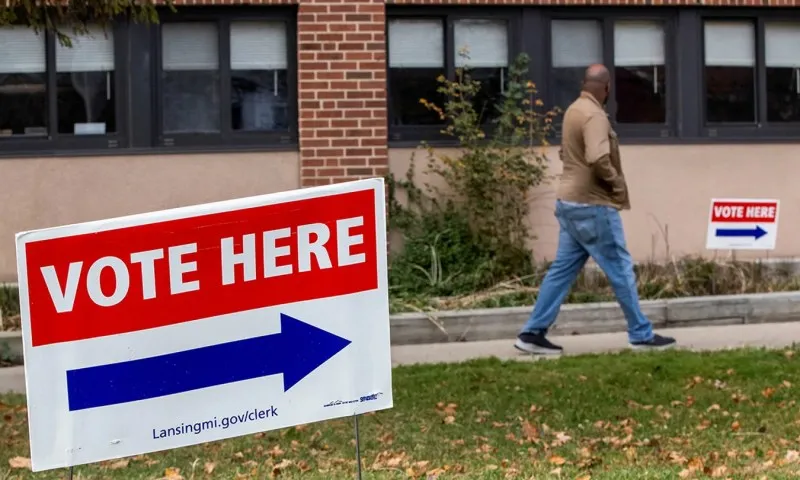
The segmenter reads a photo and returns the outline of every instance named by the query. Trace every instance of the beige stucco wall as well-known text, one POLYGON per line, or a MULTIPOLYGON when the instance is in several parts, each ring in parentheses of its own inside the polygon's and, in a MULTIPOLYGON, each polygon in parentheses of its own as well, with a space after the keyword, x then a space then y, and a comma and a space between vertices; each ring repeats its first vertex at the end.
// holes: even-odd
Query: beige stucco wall
POLYGON ((14 237, 16 232, 130 214, 299 188, 299 158, 296 152, 277 153, 250 153, 146 155, 102 157, 28 158, 0 160, 0 275, 0 281, 16 281, 16 268, 14 237))
MULTIPOLYGON (((665 259, 667 237, 671 256, 692 254, 728 256, 731 252, 722 251, 714 252, 705 249, 706 233, 711 197, 775 198, 780 199, 779 226, 776 250, 770 251, 736 252, 736 258, 800 257, 800 224, 794 220, 800 218, 800 144, 766 145, 622 146, 623 165, 630 190, 632 209, 622 213, 629 249, 637 261, 665 259)), ((557 225, 553 216, 554 191, 551 184, 534 192, 529 224, 537 237, 531 244, 538 259, 552 259, 557 245, 557 225)), ((391 171, 396 175, 405 175, 413 149, 391 149, 390 154, 391 171)), ((556 149, 548 150, 551 174, 558 175, 561 168, 556 149)), ((419 151, 418 159, 424 166, 425 154, 419 151)))

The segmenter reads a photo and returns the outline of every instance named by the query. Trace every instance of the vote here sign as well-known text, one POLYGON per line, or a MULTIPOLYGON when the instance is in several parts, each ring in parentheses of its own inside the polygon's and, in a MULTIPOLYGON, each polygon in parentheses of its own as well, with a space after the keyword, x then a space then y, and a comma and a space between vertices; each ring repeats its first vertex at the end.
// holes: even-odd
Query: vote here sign
POLYGON ((779 201, 775 199, 712 199, 707 234, 707 249, 758 249, 771 250, 775 248, 777 236, 779 201))
POLYGON ((146 453, 392 407, 391 369, 383 181, 373 179, 20 233, 16 239, 33 471, 38 471, 146 453))

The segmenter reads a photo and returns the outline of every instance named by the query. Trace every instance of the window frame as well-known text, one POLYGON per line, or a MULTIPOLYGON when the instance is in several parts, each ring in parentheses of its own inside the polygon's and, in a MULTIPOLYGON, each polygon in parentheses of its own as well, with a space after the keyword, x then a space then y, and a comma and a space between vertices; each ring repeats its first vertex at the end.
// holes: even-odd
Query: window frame
MULTIPOLYGON (((729 9, 725 12, 706 8, 697 10, 699 22, 699 65, 700 75, 698 88, 701 101, 697 112, 701 137, 730 141, 735 139, 756 140, 796 140, 800 134, 800 122, 768 122, 767 115, 766 42, 765 37, 766 24, 771 21, 787 20, 784 8, 777 11, 749 9, 729 9), (754 25, 755 45, 755 96, 755 121, 751 124, 745 124, 729 122, 707 123, 707 104, 705 100, 706 75, 705 54, 705 24, 709 21, 750 21, 754 25)), ((800 19, 795 22, 800 24, 800 19)))
MULTIPOLYGON (((106 28, 113 33, 114 67, 114 104, 116 132, 99 135, 80 135, 58 133, 56 50, 57 37, 51 30, 42 30, 45 37, 45 52, 46 66, 45 71, 47 103, 48 133, 46 137, 27 137, 22 136, 0 137, 0 151, 3 157, 31 154, 46 155, 88 152, 99 154, 122 150, 129 146, 128 100, 129 76, 129 69, 126 61, 129 44, 127 22, 120 20, 107 23, 106 28)), ((30 29, 27 25, 20 25, 30 29)))
MULTIPOLYGON (((589 20, 600 22, 602 34, 602 63, 610 68, 612 87, 607 109, 614 130, 624 139, 648 140, 674 138, 678 136, 679 71, 680 67, 676 53, 676 39, 679 33, 676 12, 672 10, 657 10, 646 8, 639 11, 611 7, 601 9, 589 9, 553 8, 544 12, 545 20, 545 31, 543 35, 543 48, 548 73, 553 69, 552 44, 552 26, 554 20, 589 20), (667 91, 665 124, 623 124, 616 121, 617 104, 616 93, 616 73, 614 41, 614 26, 617 21, 653 21, 662 23, 664 27, 666 77, 665 82, 667 91)), ((551 107, 555 106, 555 99, 552 76, 547 74, 545 86, 545 99, 551 107)), ((555 128, 554 138, 560 138, 560 129, 555 128)), ((564 111, 569 105, 557 105, 564 111)))
POLYGON ((440 132, 446 125, 395 126, 391 125, 391 89, 389 59, 389 24, 392 20, 405 19, 425 19, 442 21, 444 29, 444 73, 448 79, 454 79, 456 74, 454 45, 455 39, 455 21, 472 19, 493 20, 505 20, 508 25, 508 52, 509 64, 522 52, 522 9, 517 7, 483 7, 477 6, 465 7, 419 7, 387 6, 385 26, 386 50, 387 54, 385 60, 387 80, 386 94, 387 104, 388 143, 390 147, 417 146, 423 140, 433 145, 440 144, 454 144, 454 139, 440 132))
POLYGON ((153 148, 177 149, 184 150, 224 147, 229 150, 245 147, 260 148, 297 146, 298 140, 298 105, 297 36, 296 17, 290 9, 272 7, 255 9, 242 6, 222 11, 196 8, 181 8, 176 12, 162 13, 158 27, 153 29, 151 42, 153 54, 151 68, 153 108, 151 118, 153 148), (213 23, 217 26, 219 61, 220 133, 186 133, 164 134, 163 129, 162 26, 168 23, 213 23), (237 21, 266 22, 280 22, 285 24, 287 39, 287 79, 288 131, 237 131, 232 129, 231 115, 230 58, 230 24, 237 21))

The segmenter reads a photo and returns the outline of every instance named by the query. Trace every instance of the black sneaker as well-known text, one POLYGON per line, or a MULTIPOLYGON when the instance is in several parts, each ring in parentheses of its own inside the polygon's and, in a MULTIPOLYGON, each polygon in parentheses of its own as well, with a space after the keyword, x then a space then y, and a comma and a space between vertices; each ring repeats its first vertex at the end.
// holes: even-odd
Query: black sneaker
POLYGON ((662 350, 674 347, 676 345, 676 341, 674 338, 662 336, 657 334, 656 333, 651 340, 646 342, 630 342, 631 348, 637 350, 662 350))
POLYGON ((515 348, 526 353, 535 354, 551 355, 562 353, 563 349, 562 347, 554 344, 547 340, 544 334, 525 333, 521 333, 515 343, 515 348))

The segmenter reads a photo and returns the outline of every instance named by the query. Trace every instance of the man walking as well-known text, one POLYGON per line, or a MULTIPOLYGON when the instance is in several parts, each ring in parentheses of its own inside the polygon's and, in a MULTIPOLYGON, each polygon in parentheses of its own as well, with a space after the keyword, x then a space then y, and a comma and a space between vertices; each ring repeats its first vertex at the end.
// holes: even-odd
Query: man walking
POLYGON ((586 69, 581 95, 566 111, 563 117, 561 155, 563 169, 555 211, 560 227, 557 254, 541 285, 534 310, 515 343, 515 348, 529 353, 558 354, 563 348, 550 342, 546 338, 547 331, 555 321, 561 306, 587 259, 591 256, 607 276, 627 321, 630 347, 638 349, 662 349, 675 345, 675 339, 654 334, 651 323, 644 315, 640 308, 633 262, 627 249, 619 210, 630 208, 627 185, 622 171, 618 141, 604 109, 610 90, 610 73, 604 65, 592 65, 586 69))

